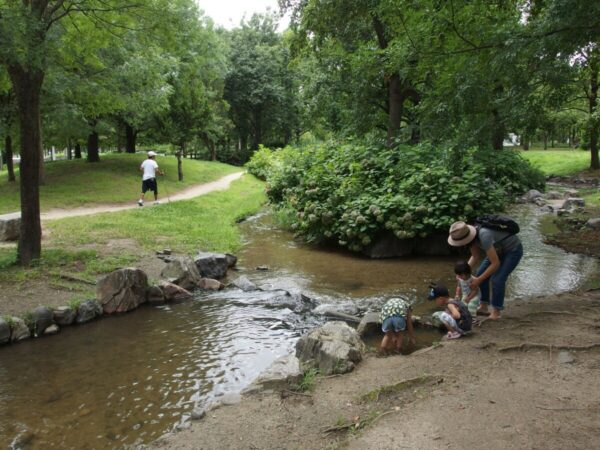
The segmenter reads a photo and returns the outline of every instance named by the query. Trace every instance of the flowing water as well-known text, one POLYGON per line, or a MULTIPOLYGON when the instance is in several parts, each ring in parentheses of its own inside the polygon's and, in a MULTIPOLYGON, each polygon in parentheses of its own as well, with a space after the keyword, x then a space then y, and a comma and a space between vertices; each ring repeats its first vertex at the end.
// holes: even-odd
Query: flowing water
MULTIPOLYGON (((239 255, 239 272, 230 278, 243 274, 268 291, 247 293, 232 289, 209 295, 198 294, 193 302, 157 307, 144 307, 133 313, 101 320, 85 326, 65 328, 59 335, 0 348, 0 448, 122 448, 151 441, 176 428, 189 425, 189 414, 195 405, 207 405, 230 393, 238 393, 277 358, 292 352, 297 337, 325 319, 318 313, 331 308, 357 315, 368 309, 377 309, 390 296, 402 296, 414 302, 417 315, 433 312, 433 305, 423 301, 429 282, 440 279, 453 286, 452 264, 455 258, 412 258, 399 260, 370 260, 331 250, 318 250, 305 246, 274 226, 269 215, 261 215, 242 224, 246 244, 239 255), (312 299, 308 304, 298 300, 299 296, 286 296, 276 289, 303 293, 312 299), (258 265, 268 265, 269 271, 255 271, 258 265)), ((542 243, 538 229, 539 213, 530 207, 519 207, 512 212, 522 226, 521 236, 525 247, 525 257, 511 278, 508 290, 509 298, 555 293, 580 287, 588 280, 599 276, 598 260, 568 253, 542 243)), ((436 333, 420 331, 417 337, 420 346, 440 337, 436 333)))

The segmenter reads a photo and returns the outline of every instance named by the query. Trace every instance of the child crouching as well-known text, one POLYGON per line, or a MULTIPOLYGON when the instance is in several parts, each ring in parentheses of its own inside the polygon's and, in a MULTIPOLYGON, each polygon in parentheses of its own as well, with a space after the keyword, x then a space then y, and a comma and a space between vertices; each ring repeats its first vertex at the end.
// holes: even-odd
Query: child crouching
POLYGON ((380 317, 382 324, 382 330, 385 334, 380 345, 380 352, 384 353, 394 348, 397 353, 401 352, 404 331, 407 330, 410 342, 414 344, 414 333, 412 321, 412 316, 410 304, 404 300, 397 298, 392 298, 385 303, 382 308, 380 317))
POLYGON ((460 301, 450 299, 448 290, 445 285, 438 283, 432 287, 428 297, 429 300, 435 300, 437 306, 446 308, 444 312, 433 313, 442 323, 446 327, 447 331, 446 339, 453 339, 460 338, 466 332, 471 330, 472 326, 472 317, 466 305, 460 301))

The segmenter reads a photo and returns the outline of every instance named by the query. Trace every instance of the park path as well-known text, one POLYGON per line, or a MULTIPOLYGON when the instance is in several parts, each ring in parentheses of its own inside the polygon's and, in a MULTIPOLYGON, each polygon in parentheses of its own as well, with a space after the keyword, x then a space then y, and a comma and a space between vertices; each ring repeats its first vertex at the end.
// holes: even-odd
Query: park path
MULTIPOLYGON (((42 212, 40 216, 42 221, 53 220, 71 217, 83 216, 109 212, 116 212, 133 209, 138 209, 137 199, 132 199, 131 203, 125 204, 102 204, 89 207, 73 208, 57 208, 42 212)), ((241 171, 223 177, 217 180, 211 182, 195 185, 178 192, 167 197, 163 190, 162 198, 160 199, 162 203, 184 200, 188 200, 215 191, 228 189, 231 183, 242 176, 245 172, 241 171)), ((19 217, 21 213, 18 212, 0 215, 0 220, 19 217)), ((153 207, 151 200, 143 207, 153 207)))

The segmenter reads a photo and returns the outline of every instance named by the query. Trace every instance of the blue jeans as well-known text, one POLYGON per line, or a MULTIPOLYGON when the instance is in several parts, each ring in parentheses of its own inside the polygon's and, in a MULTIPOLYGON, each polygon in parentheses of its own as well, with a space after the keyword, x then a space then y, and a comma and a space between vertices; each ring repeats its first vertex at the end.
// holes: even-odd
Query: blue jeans
MULTIPOLYGON (((517 248, 501 256, 500 257, 500 267, 493 273, 489 279, 484 280, 480 286, 481 294, 481 303, 486 305, 490 304, 490 282, 492 291, 491 304, 493 308, 500 310, 504 309, 505 285, 508 277, 519 263, 523 255, 523 248, 521 243, 517 248)), ((486 257, 478 268, 476 276, 479 277, 490 265, 489 257, 486 257)))

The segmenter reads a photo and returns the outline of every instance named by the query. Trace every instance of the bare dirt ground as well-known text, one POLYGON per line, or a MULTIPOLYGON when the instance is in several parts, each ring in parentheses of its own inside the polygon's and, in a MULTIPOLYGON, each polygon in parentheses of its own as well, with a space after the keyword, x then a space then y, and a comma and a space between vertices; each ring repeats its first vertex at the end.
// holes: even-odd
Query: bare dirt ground
POLYGON ((503 318, 498 322, 487 321, 470 336, 406 356, 378 357, 370 354, 351 374, 318 380, 312 392, 296 393, 285 390, 244 396, 240 404, 214 409, 189 429, 166 437, 153 444, 152 448, 181 449, 331 449, 338 448, 361 449, 371 448, 388 449, 532 449, 599 448, 600 418, 600 290, 521 300, 509 304, 503 318))

